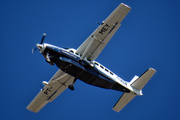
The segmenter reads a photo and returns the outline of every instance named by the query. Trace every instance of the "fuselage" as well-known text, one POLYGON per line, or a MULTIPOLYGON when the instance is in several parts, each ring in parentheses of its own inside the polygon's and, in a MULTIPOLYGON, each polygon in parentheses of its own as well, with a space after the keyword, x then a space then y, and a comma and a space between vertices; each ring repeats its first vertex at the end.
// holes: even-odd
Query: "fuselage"
POLYGON ((105 67, 99 63, 95 61, 91 61, 85 58, 81 59, 81 55, 78 54, 75 49, 69 48, 62 48, 52 45, 45 43, 41 45, 40 53, 44 55, 48 55, 51 57, 51 61, 56 64, 57 67, 61 69, 61 70, 82 81, 91 85, 92 85, 108 89, 112 89, 124 92, 130 92, 130 91, 128 88, 127 90, 129 82, 127 82, 122 79, 105 67))

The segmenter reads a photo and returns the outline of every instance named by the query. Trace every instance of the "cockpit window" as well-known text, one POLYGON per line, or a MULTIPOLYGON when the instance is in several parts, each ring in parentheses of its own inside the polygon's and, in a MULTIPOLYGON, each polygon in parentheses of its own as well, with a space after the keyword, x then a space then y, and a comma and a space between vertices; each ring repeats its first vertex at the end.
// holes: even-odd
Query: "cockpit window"
POLYGON ((87 60, 91 62, 92 61, 88 58, 87 60))
POLYGON ((69 51, 72 53, 74 53, 74 51, 72 50, 69 51))
POLYGON ((70 48, 63 48, 67 50, 70 48))

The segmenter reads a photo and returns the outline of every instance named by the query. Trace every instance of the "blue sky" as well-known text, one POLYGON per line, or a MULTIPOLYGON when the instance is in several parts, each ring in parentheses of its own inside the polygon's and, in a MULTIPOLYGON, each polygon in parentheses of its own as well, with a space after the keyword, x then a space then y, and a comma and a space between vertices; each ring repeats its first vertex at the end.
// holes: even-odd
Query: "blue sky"
POLYGON ((0 38, 1 44, 0 51, 1 59, 0 66, 1 94, 0 107, 1 105, 0 119, 5 120, 15 119, 22 120, 67 120, 71 119, 86 120, 98 119, 109 120, 127 120, 131 119, 138 120, 149 120, 156 119, 171 120, 180 119, 179 113, 180 103, 179 91, 180 78, 179 74, 180 62, 180 42, 179 38, 180 24, 180 2, 177 0, 158 0, 151 1, 143 0, 134 1, 130 0, 91 0, 87 1, 81 0, 77 1, 71 0, 62 1, 58 0, 15 0, 0 0, 0 38), (96 60, 105 66, 125 80, 130 81, 136 75, 140 75, 151 66, 158 71, 157 72, 142 91, 144 95, 135 97, 119 114, 111 109, 122 94, 121 92, 103 89, 85 84, 79 80, 75 84, 75 91, 66 90, 57 98, 52 103, 48 103, 39 113, 35 114, 27 110, 26 107, 41 89, 38 85, 42 85, 42 81, 48 81, 58 69, 56 66, 51 66, 46 63, 42 55, 37 52, 33 54, 31 52, 32 48, 40 41, 44 32, 48 34, 47 35, 44 42, 63 47, 77 48, 99 25, 94 22, 102 22, 120 3, 124 3, 133 8, 123 21, 120 28, 96 60))

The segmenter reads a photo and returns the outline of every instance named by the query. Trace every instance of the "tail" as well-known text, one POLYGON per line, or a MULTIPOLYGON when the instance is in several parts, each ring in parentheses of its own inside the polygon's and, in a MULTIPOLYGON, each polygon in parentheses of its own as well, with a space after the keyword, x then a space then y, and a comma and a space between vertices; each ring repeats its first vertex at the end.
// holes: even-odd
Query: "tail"
POLYGON ((135 89, 135 90, 141 92, 139 93, 143 92, 141 91, 143 87, 144 87, 154 74, 155 74, 156 70, 152 68, 150 68, 139 77, 135 75, 135 77, 131 80, 129 84, 130 84, 130 86, 134 89, 129 93, 124 93, 117 102, 114 106, 113 109, 114 110, 118 112, 123 108, 137 95, 136 92, 132 91, 135 89))

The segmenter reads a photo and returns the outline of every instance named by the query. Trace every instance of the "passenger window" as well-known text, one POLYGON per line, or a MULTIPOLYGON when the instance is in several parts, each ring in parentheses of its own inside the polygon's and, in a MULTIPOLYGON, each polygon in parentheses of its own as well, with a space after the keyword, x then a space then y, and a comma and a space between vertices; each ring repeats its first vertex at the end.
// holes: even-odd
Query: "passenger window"
POLYGON ((113 75, 113 73, 111 72, 109 73, 113 75))
POLYGON ((104 69, 108 72, 109 72, 108 69, 104 69))
POLYGON ((95 62, 94 64, 98 66, 99 66, 99 64, 95 62))
POLYGON ((101 65, 99 66, 103 69, 105 68, 101 65))

